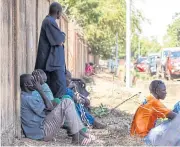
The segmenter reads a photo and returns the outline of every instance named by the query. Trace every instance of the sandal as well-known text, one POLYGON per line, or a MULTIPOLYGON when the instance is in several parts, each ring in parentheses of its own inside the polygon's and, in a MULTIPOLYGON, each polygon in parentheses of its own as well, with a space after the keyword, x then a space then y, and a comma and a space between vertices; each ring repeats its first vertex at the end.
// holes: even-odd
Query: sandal
POLYGON ((87 138, 80 135, 80 137, 78 141, 72 141, 72 144, 76 145, 87 146, 88 145, 93 141, 89 138, 87 138))
POLYGON ((83 133, 85 134, 80 134, 83 136, 92 140, 93 141, 97 140, 96 139, 96 137, 95 136, 90 134, 91 133, 83 133))
POLYGON ((83 146, 86 146, 90 144, 92 141, 90 138, 84 138, 81 142, 82 147, 83 146))

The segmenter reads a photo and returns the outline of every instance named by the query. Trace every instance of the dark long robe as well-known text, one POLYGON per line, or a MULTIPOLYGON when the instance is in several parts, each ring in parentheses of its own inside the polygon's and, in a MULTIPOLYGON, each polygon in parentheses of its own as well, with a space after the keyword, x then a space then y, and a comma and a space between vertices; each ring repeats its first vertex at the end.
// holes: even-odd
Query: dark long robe
POLYGON ((54 18, 50 16, 45 16, 47 17, 43 20, 40 35, 38 49, 37 57, 36 62, 35 69, 41 69, 45 71, 47 75, 47 82, 51 89, 55 98, 59 98, 63 95, 65 94, 66 90, 65 67, 65 59, 64 46, 60 44, 66 41, 65 40, 65 33, 62 32, 59 28, 54 18))
POLYGON ((38 53, 37 55, 35 69, 42 69, 45 71, 49 71, 49 72, 61 69, 62 70, 64 71, 65 69, 65 63, 64 46, 59 44, 65 42, 65 33, 61 32, 54 18, 50 16, 45 16, 47 17, 43 20, 40 35, 38 49, 38 53))

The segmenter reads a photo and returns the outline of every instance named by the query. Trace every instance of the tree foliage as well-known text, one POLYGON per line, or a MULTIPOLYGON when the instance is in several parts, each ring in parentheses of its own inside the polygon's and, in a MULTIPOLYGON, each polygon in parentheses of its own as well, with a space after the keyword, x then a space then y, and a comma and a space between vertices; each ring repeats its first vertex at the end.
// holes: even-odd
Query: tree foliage
POLYGON ((158 42, 157 39, 152 37, 153 38, 147 39, 149 38, 143 38, 141 41, 141 55, 145 56, 146 55, 149 53, 154 53, 159 52, 160 48, 161 50, 161 46, 158 42))
POLYGON ((176 47, 180 46, 180 13, 176 13, 173 20, 172 24, 169 25, 167 30, 167 34, 164 36, 164 47, 176 47))
MULTIPOLYGON (((59 1, 64 7, 68 16, 72 19, 76 21, 83 29, 84 34, 86 39, 93 50, 93 54, 98 54, 105 58, 109 58, 110 57, 112 53, 112 49, 115 45, 116 37, 116 33, 118 33, 118 42, 120 51, 120 55, 125 53, 125 46, 126 24, 126 4, 125 0, 70 0, 59 0, 59 1)), ((136 10, 132 5, 131 27, 132 25, 132 37, 134 45, 134 52, 137 48, 135 46, 136 41, 138 36, 135 34, 141 32, 140 26, 140 22, 144 19, 140 11, 136 10)))

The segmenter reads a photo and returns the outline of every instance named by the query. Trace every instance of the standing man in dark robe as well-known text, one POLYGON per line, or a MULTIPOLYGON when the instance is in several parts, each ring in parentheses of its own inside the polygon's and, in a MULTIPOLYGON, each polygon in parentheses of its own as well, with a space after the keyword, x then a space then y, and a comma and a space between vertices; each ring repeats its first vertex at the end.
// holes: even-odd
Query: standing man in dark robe
POLYGON ((60 19, 60 17, 62 12, 62 8, 60 4, 56 2, 53 2, 50 6, 49 11, 49 15, 45 17, 45 18, 42 23, 39 41, 38 50, 36 61, 35 69, 42 69, 47 75, 47 82, 51 89, 55 98, 60 98, 65 94, 66 90, 66 82, 65 73, 66 69, 65 64, 65 55, 64 51, 65 33, 62 32, 59 28, 56 22, 56 19, 60 19))

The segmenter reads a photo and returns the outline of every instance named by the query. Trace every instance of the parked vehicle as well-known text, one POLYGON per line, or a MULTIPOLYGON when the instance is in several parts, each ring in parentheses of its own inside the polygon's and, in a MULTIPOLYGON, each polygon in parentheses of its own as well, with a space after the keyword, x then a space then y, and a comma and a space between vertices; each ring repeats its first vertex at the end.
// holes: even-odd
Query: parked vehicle
POLYGON ((180 47, 178 48, 173 48, 172 50, 168 51, 167 60, 166 64, 165 65, 165 76, 168 80, 176 78, 179 78, 180 76, 180 47))
POLYGON ((148 72, 150 75, 151 76, 155 75, 157 71, 156 58, 155 56, 150 56, 148 59, 148 72))
POLYGON ((139 57, 134 64, 135 71, 136 70, 139 72, 146 72, 148 68, 148 62, 147 57, 139 57))
POLYGON ((152 76, 157 74, 157 59, 160 58, 160 54, 158 53, 152 53, 148 55, 148 73, 152 76))

